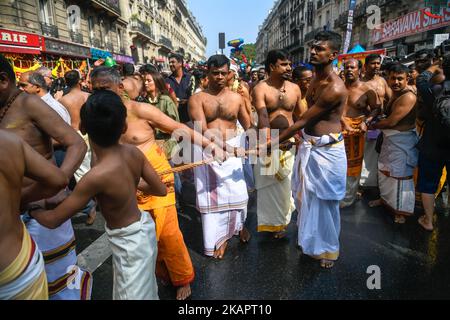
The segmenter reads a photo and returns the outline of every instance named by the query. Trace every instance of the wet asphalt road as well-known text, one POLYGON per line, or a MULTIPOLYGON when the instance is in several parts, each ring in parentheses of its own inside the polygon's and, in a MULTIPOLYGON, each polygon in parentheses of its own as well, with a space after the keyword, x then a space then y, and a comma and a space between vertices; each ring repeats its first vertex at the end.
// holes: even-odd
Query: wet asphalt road
MULTIPOLYGON (((369 208, 367 203, 377 197, 373 194, 367 193, 363 199, 350 208, 342 210, 341 255, 340 259, 332 270, 323 270, 318 266, 318 262, 302 255, 296 244, 297 233, 295 213, 289 228, 287 237, 282 240, 274 240, 267 234, 256 232, 256 206, 254 201, 250 205, 247 222, 252 238, 248 245, 241 244, 237 237, 231 240, 223 261, 218 261, 202 255, 202 237, 200 216, 192 207, 185 207, 178 219, 196 271, 196 277, 192 287, 194 300, 263 300, 356 299, 450 299, 450 219, 446 210, 438 208, 437 227, 433 233, 423 231, 416 222, 420 211, 415 217, 409 218, 405 225, 395 225, 392 218, 383 208, 369 208), (370 276, 366 270, 371 266, 379 266, 381 273, 381 290, 368 290, 367 281, 370 276)), ((92 298, 96 300, 109 300, 112 296, 112 266, 110 257, 93 274, 94 280, 92 298)), ((103 219, 99 215, 93 227, 84 226, 84 217, 78 217, 73 220, 77 238, 77 253, 81 252, 104 233, 103 219)), ((175 289, 159 285, 159 294, 161 299, 170 300, 175 298, 175 289)))

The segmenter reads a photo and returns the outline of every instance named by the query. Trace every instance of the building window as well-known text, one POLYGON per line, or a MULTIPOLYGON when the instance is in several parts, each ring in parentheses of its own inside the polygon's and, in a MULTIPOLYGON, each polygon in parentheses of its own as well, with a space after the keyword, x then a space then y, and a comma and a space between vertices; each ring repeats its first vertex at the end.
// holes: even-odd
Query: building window
POLYGON ((50 1, 46 0, 39 0, 39 4, 40 16, 41 22, 42 22, 49 25, 53 25, 53 18, 52 14, 50 1))
POLYGON ((95 38, 95 33, 94 26, 95 28, 94 19, 92 16, 89 16, 88 19, 88 26, 89 37, 90 39, 92 45, 95 38))
POLYGON ((103 25, 104 29, 104 41, 105 45, 109 45, 110 44, 110 40, 109 35, 110 27, 108 23, 104 23, 103 25))
POLYGON ((118 46, 119 50, 122 50, 124 47, 122 41, 122 29, 118 28, 117 31, 117 38, 118 46))
POLYGON ((100 24, 99 22, 100 28, 100 44, 103 48, 105 45, 105 37, 104 39, 105 33, 104 24, 103 20, 100 20, 100 24))

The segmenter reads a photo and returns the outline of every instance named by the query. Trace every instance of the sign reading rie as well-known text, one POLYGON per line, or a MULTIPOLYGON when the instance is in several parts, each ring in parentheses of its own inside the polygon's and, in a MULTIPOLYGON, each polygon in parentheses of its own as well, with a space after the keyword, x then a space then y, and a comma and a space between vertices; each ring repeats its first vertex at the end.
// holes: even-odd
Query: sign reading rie
POLYGON ((41 44, 40 43, 40 38, 38 35, 8 30, 0 29, 0 44, 11 45, 26 47, 30 47, 39 48, 41 44))
POLYGON ((439 14, 432 17, 428 13, 427 9, 421 9, 395 19, 389 21, 383 24, 379 28, 372 30, 372 43, 377 44, 408 36, 411 35, 443 27, 450 25, 450 8, 441 8, 439 14))

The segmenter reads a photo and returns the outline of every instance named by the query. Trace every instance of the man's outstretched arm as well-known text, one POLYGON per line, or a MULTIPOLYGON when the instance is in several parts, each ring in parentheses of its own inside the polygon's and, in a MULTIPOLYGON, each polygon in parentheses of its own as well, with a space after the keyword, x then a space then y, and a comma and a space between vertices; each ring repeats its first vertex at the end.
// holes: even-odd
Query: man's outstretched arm
POLYGON ((334 86, 330 89, 323 93, 316 103, 303 114, 294 124, 294 125, 285 130, 278 138, 280 144, 281 143, 289 139, 295 135, 299 131, 305 127, 312 124, 318 122, 326 114, 332 110, 346 101, 347 97, 347 93, 334 86))

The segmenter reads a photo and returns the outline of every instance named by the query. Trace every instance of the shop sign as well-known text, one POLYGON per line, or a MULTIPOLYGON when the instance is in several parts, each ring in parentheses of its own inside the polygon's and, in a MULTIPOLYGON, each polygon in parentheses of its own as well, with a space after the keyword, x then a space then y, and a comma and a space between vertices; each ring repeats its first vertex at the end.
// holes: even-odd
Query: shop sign
POLYGON ((389 21, 383 24, 378 28, 373 30, 371 38, 373 44, 377 44, 419 33, 444 27, 450 25, 450 8, 441 8, 439 15, 433 15, 433 17, 426 13, 426 10, 422 9, 412 12, 398 18, 389 21))
POLYGON ((113 58, 112 57, 112 54, 109 52, 98 49, 92 48, 89 50, 91 51, 91 55, 92 59, 96 60, 101 59, 105 59, 109 57, 113 58))
POLYGON ((113 59, 117 62, 122 64, 125 63, 129 63, 133 64, 135 63, 133 58, 130 56, 123 55, 117 54, 113 54, 113 59))
POLYGON ((53 40, 54 39, 45 38, 44 45, 44 52, 57 55, 64 56, 70 56, 77 57, 90 58, 91 54, 90 52, 90 48, 69 43, 66 42, 53 40))
POLYGON ((9 30, 4 29, 0 29, 0 42, 1 52, 21 53, 36 54, 40 54, 41 48, 41 38, 39 35, 9 30))

